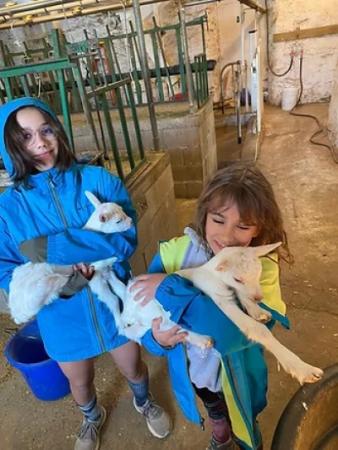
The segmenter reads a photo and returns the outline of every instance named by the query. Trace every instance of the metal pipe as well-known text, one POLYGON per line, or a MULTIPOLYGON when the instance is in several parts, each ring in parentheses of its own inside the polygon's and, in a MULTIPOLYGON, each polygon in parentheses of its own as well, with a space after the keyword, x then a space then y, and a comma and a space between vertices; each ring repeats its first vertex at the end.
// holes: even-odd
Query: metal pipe
POLYGON ((202 5, 203 4, 214 3, 218 2, 219 3, 223 0, 204 0, 202 1, 197 1, 190 3, 185 3, 184 6, 185 8, 189 7, 202 5))
POLYGON ((140 54, 140 64, 146 91, 148 106, 149 113, 152 131, 153 135, 154 149, 159 151, 160 147, 159 137, 156 118, 154 104, 153 95, 151 85, 150 76, 147 58, 145 41, 142 20, 140 5, 139 0, 133 0, 133 8, 134 12, 136 29, 139 42, 140 54))
MULTIPOLYGON (((49 3, 45 0, 42 2, 25 4, 13 7, 0 8, 0 29, 10 29, 25 26, 29 24, 36 24, 67 19, 76 17, 110 11, 120 11, 124 9, 121 3, 113 4, 106 0, 76 0, 63 0, 65 1, 55 0, 49 3), (33 10, 37 14, 44 12, 43 16, 34 16, 33 10), (49 13, 51 10, 52 14, 49 13)), ((139 6, 143 6, 159 2, 168 1, 166 0, 145 0, 139 6)), ((125 8, 133 7, 131 3, 128 3, 125 8)))
POLYGON ((189 106, 192 112, 195 107, 194 103, 193 86, 193 81, 191 67, 189 59, 189 55, 188 42, 187 33, 185 23, 185 11, 182 5, 181 0, 179 0, 179 14, 180 26, 181 36, 183 47, 184 56, 187 82, 187 86, 189 106))

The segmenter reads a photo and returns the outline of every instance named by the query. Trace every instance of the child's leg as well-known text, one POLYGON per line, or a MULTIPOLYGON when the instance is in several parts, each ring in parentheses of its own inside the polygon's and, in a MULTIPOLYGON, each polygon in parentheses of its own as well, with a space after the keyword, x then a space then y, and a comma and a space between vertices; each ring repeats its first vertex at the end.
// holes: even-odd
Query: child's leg
POLYGON ((64 362, 58 363, 61 369, 69 381, 72 394, 75 401, 78 405, 85 405, 92 399, 95 394, 95 390, 93 382, 94 378, 94 363, 92 358, 87 360, 72 362, 64 362))
POLYGON ((73 397, 84 417, 82 424, 75 446, 75 450, 79 450, 98 449, 100 444, 100 431, 106 418, 106 412, 104 408, 97 403, 97 399, 95 389, 93 382, 94 378, 94 363, 93 359, 89 359, 81 361, 65 363, 59 363, 61 369, 69 380, 71 390, 73 397))
POLYGON ((134 395, 134 403, 135 409, 145 417, 149 429, 153 435, 159 438, 164 438, 170 433, 170 421, 168 416, 162 408, 154 402, 149 392, 148 370, 140 355, 140 347, 135 342, 129 341, 129 342, 115 349, 110 352, 114 361, 122 374, 125 376, 134 395))
POLYGON ((129 341, 129 342, 115 349, 110 352, 114 361, 121 373, 125 376, 132 391, 135 397, 136 404, 140 406, 144 404, 148 398, 149 394, 148 379, 148 372, 147 367, 141 359, 140 348, 135 342, 129 341))
POLYGON ((224 443, 228 442, 231 438, 231 428, 229 424, 228 413, 227 407, 222 395, 208 390, 207 388, 197 388, 195 385, 194 388, 197 394, 202 401, 207 411, 210 424, 212 428, 212 435, 216 442, 220 443, 224 443))

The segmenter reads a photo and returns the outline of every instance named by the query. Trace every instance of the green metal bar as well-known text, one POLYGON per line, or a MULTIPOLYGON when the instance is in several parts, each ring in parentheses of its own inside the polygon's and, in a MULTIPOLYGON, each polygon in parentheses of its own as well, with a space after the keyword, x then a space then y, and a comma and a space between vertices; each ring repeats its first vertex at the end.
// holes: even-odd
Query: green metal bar
POLYGON ((125 179, 123 169, 121 162, 116 139, 114 130, 112 124, 107 102, 104 91, 103 93, 99 94, 104 116, 110 143, 111 145, 111 149, 113 153, 116 167, 119 176, 123 181, 124 177, 125 179))
POLYGON ((186 94, 187 92, 186 77, 185 71, 185 67, 183 55, 183 49, 182 45, 181 32, 180 28, 176 28, 176 38, 178 53, 179 63, 181 82, 181 90, 182 94, 186 94))
POLYGON ((160 32, 160 28, 157 25, 155 16, 153 16, 152 19, 154 24, 154 28, 156 28, 156 36, 158 40, 165 69, 166 75, 168 79, 169 86, 171 93, 171 95, 174 99, 174 90, 171 79, 166 58, 162 40, 160 32))
POLYGON ((81 71, 77 60, 72 68, 74 77, 79 93, 82 103, 83 108, 87 121, 90 126, 92 130, 98 153, 101 149, 94 122, 93 119, 85 88, 81 74, 81 71))
POLYGON ((65 83, 64 75, 63 71, 59 69, 56 72, 59 86, 59 90, 61 103, 61 110, 63 115, 64 121, 64 126, 68 136, 73 153, 75 153, 74 140, 72 128, 70 112, 68 103, 67 94, 65 83))
POLYGON ((67 57, 54 60, 40 62, 32 64, 27 64, 8 68, 4 68, 0 69, 0 77, 5 78, 10 78, 15 76, 19 77, 20 75, 24 75, 28 73, 35 73, 46 72, 52 70, 60 70, 65 69, 73 67, 72 66, 67 57))
MULTIPOLYGON (((60 68, 56 69, 56 75, 58 82, 60 102, 61 104, 61 111, 63 115, 65 129, 73 152, 75 155, 75 150, 73 133, 72 128, 71 117, 68 102, 67 90, 65 80, 63 69, 69 68, 69 60, 67 59, 68 67, 60 68)), ((59 33, 55 33, 55 42, 57 49, 60 49, 59 33)))
POLYGON ((136 39, 129 38, 130 53, 132 66, 133 81, 135 85, 136 93, 139 105, 140 104, 142 104, 142 91, 141 84, 139 80, 139 74, 137 66, 134 45, 136 45, 136 39))
MULTIPOLYGON (((124 86, 127 84, 126 79, 125 77, 124 79, 120 80, 113 83, 109 83, 109 84, 105 86, 101 86, 95 89, 95 91, 89 92, 87 94, 88 98, 93 97, 96 95, 101 95, 101 94, 111 90, 112 89, 119 88, 124 86)), ((130 80, 130 78, 127 79, 130 80)), ((123 102, 122 105, 123 107, 123 102)))
POLYGON ((159 99, 162 103, 164 100, 164 94, 162 81, 160 63, 158 52, 158 48, 156 36, 156 30, 151 33, 151 39, 152 43, 153 51, 155 66, 155 70, 157 83, 157 87, 159 96, 159 99))
POLYGON ((127 87, 129 98, 129 102, 131 110, 132 117, 133 119, 136 136, 137 141, 139 150, 140 158, 144 159, 145 156, 140 127, 135 103, 134 96, 132 88, 131 83, 127 83, 127 87))
POLYGON ((194 91, 195 91, 198 108, 200 108, 200 104, 201 104, 200 100, 201 84, 199 68, 199 56, 195 56, 194 58, 194 62, 195 82, 195 86, 196 84, 194 91))
POLYGON ((4 80, 5 88, 7 99, 9 101, 13 99, 12 87, 11 86, 10 80, 9 78, 5 78, 4 80))
POLYGON ((203 55, 204 69, 203 73, 204 77, 205 95, 205 100, 207 100, 209 96, 208 79, 208 65, 207 61, 206 54, 203 55))
MULTIPOLYGON (((100 131, 103 147, 104 158, 108 160, 108 149, 105 136, 102 122, 100 112, 100 106, 95 92, 96 88, 96 83, 94 75, 91 66, 91 54, 86 54, 82 56, 86 63, 87 77, 89 84, 91 89, 94 94, 92 96, 94 100, 96 113, 100 131)), ((86 30, 84 30, 84 35, 88 38, 86 30)), ((86 92, 88 97, 91 95, 91 92, 86 92)))
POLYGON ((136 91, 138 102, 141 105, 143 102, 141 85, 139 81, 139 77, 136 58, 136 54, 140 65, 140 58, 141 58, 136 37, 138 33, 134 32, 133 23, 129 20, 129 25, 132 33, 130 34, 130 38, 131 46, 130 44, 131 52, 132 63, 135 69, 135 73, 133 78, 134 80, 136 91))
MULTIPOLYGON (((114 88, 117 100, 118 108, 119 115, 125 143, 129 162, 131 168, 132 170, 135 166, 134 157, 133 159, 132 149, 127 122, 124 110, 123 103, 120 91, 118 86, 114 88)), ((129 81, 130 83, 130 78, 129 81)))
MULTIPOLYGON (((106 26, 109 38, 108 41, 108 51, 107 53, 109 57, 109 61, 111 65, 112 76, 112 80, 115 81, 122 78, 122 74, 120 66, 115 47, 111 38, 111 34, 108 26, 106 26), (118 72, 118 76, 117 78, 116 73, 115 66, 116 67, 118 72)), ((126 98, 127 98, 127 94, 125 88, 124 89, 124 93, 126 98)))
POLYGON ((25 96, 31 96, 30 93, 27 81, 25 77, 26 76, 20 76, 20 80, 22 87, 24 91, 25 96))

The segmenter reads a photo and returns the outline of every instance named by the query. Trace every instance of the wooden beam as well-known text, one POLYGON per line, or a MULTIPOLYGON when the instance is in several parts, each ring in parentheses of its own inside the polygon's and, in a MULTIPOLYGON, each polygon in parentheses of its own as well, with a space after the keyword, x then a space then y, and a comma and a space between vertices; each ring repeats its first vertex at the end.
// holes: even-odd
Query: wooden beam
POLYGON ((240 3, 244 4, 257 11, 261 13, 266 13, 266 9, 257 4, 255 0, 239 0, 240 3))
POLYGON ((273 38, 273 42, 291 41, 294 40, 311 38, 320 37, 327 35, 338 34, 338 24, 333 25, 303 29, 298 28, 294 31, 274 34, 273 38))

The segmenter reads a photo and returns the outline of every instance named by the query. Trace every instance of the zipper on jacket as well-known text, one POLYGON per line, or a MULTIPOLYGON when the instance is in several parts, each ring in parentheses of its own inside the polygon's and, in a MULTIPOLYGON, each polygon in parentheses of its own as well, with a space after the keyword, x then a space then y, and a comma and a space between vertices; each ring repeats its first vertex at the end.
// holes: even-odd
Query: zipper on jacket
MULTIPOLYGON (((90 310, 94 327, 99 344, 102 353, 106 351, 103 339, 99 328, 97 316, 92 293, 89 287, 87 285, 86 289, 89 300, 90 310)), ((69 226, 66 217, 64 213, 63 208, 59 199, 57 193, 55 189, 55 184, 51 177, 50 173, 48 176, 48 184, 55 206, 64 225, 67 229, 69 226)))

